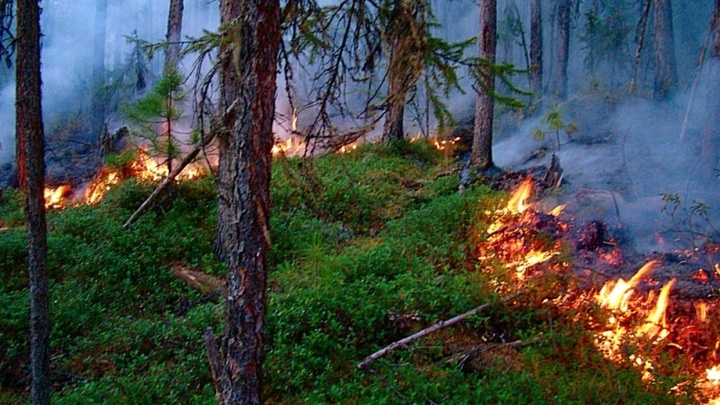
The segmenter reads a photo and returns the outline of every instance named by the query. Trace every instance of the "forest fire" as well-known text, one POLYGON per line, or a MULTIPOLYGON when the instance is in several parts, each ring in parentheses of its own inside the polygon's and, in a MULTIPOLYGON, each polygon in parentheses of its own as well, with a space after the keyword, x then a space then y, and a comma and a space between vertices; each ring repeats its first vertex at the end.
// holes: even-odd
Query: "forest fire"
MULTIPOLYGON (((663 357, 685 356, 687 365, 683 373, 697 376, 694 381, 687 381, 675 387, 674 391, 681 392, 692 386, 699 400, 707 403, 709 398, 718 397, 713 403, 720 404, 720 367, 715 354, 720 351, 720 340, 714 331, 709 335, 702 335, 712 328, 707 320, 713 307, 702 299, 692 302, 675 300, 670 296, 679 283, 677 276, 668 279, 657 293, 652 287, 658 284, 655 275, 660 279, 664 263, 661 259, 649 260, 627 281, 621 277, 609 279, 601 288, 556 300, 558 308, 576 310, 594 302, 610 314, 601 321, 591 321, 595 346, 606 359, 613 362, 632 365, 639 371, 643 381, 650 383, 665 371, 663 357), (715 348, 707 355, 714 342, 715 348)), ((515 279, 520 282, 520 288, 538 274, 560 270, 562 265, 557 258, 564 244, 578 245, 569 231, 570 227, 560 219, 564 207, 560 206, 546 214, 537 212, 530 202, 536 182, 529 177, 520 183, 504 206, 485 213, 490 219, 485 241, 478 243, 476 258, 489 267, 496 263, 513 272, 515 279), (552 242, 548 244, 548 234, 552 242)), ((596 247, 595 260, 598 265, 618 269, 623 263, 622 249, 611 241, 602 247, 596 247)), ((709 282, 707 276, 699 282, 709 282)), ((510 284, 502 284, 506 289, 510 284)))
MULTIPOLYGON (((95 177, 85 188, 84 193, 80 193, 67 183, 56 188, 46 188, 44 192, 46 209, 62 209, 71 205, 93 205, 98 204, 112 187, 118 184, 125 178, 135 178, 144 182, 157 182, 168 176, 168 167, 160 163, 155 159, 147 155, 145 151, 140 150, 136 159, 125 168, 111 168, 107 166, 101 167, 95 177)), ((198 165, 190 165, 176 177, 176 181, 184 181, 198 178, 202 173, 202 168, 198 165)))

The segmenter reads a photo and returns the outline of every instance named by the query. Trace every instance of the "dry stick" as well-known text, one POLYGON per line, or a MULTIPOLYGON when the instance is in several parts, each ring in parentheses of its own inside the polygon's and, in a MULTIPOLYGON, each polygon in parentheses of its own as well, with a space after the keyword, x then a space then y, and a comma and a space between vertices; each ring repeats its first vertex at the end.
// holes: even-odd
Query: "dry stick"
POLYGON ((699 79, 706 53, 712 33, 712 29, 714 17, 713 15, 710 23, 703 47, 700 54, 698 65, 696 68, 695 74, 693 80, 690 96, 686 109, 680 134, 679 141, 682 142, 686 134, 691 108, 694 101, 696 91, 699 83, 699 79))
POLYGON ((475 308, 463 314, 457 316, 446 321, 441 321, 429 327, 403 339, 397 341, 365 358, 362 362, 357 365, 357 369, 362 369, 374 361, 403 346, 413 341, 445 328, 453 325, 467 318, 468 317, 476 314, 491 305, 487 303, 475 308))
POLYGON ((216 133, 214 130, 205 140, 202 144, 198 145, 189 153, 185 157, 173 171, 168 174, 145 201, 141 205, 126 222, 123 227, 127 229, 131 225, 149 208, 154 201, 162 192, 166 188, 170 185, 179 174, 183 171, 185 167, 193 161, 204 147, 206 147, 214 138, 216 133))

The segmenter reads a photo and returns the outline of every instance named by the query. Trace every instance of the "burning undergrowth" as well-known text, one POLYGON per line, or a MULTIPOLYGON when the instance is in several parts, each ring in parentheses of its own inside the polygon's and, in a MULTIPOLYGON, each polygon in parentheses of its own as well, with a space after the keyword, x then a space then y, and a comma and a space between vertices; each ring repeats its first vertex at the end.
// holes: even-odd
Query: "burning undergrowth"
POLYGON ((523 174, 496 176, 496 180, 514 190, 506 205, 482 213, 488 228, 480 237, 475 253, 482 271, 498 275, 498 268, 505 270, 505 277, 496 277, 495 290, 502 294, 516 294, 537 288, 537 282, 551 277, 556 295, 542 299, 543 305, 551 305, 558 312, 577 313, 575 321, 584 323, 595 335, 593 344, 606 360, 634 367, 648 385, 659 376, 685 376, 686 382, 675 386, 668 395, 685 395, 689 390, 702 401, 720 397, 720 331, 716 326, 720 320, 720 301, 714 299, 718 264, 708 265, 708 257, 712 257, 716 245, 710 244, 670 253, 654 253, 647 257, 634 251, 624 236, 622 224, 610 226, 600 221, 581 221, 562 211, 566 206, 539 208, 546 206, 537 197, 545 192, 547 175, 531 170, 523 174))

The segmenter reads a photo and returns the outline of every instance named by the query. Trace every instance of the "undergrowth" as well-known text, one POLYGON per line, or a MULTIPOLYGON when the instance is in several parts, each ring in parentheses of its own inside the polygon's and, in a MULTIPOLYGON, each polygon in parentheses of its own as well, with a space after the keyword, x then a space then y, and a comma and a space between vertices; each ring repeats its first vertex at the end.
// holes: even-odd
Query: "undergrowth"
MULTIPOLYGON (((367 145, 349 153, 318 158, 309 169, 296 159, 276 163, 273 171, 269 293, 264 371, 264 396, 269 404, 320 403, 388 404, 393 403, 676 403, 690 400, 666 395, 677 381, 667 377, 647 386, 634 368, 602 361, 581 321, 589 314, 559 312, 543 303, 556 281, 541 282, 525 300, 510 300, 496 291, 499 276, 480 270, 473 254, 486 226, 482 212, 495 206, 503 196, 479 184, 458 195, 458 176, 429 144, 400 142, 389 146, 367 145), (415 342, 360 370, 355 367, 364 357, 398 339, 487 302, 495 303, 490 309, 459 324, 415 342), (515 347, 507 343, 518 341, 529 344, 515 347)), ((157 207, 126 231, 121 225, 153 188, 128 180, 96 206, 82 206, 48 213, 49 266, 51 294, 53 403, 60 404, 101 404, 216 403, 201 333, 208 327, 221 332, 224 307, 175 278, 172 269, 176 263, 221 277, 225 269, 212 254, 217 210, 214 179, 205 178, 178 185, 170 202, 157 207)), ((0 298, 0 404, 27 402, 28 375, 26 257, 21 195, 6 191, 0 207, 0 255, 3 281, 0 298)))

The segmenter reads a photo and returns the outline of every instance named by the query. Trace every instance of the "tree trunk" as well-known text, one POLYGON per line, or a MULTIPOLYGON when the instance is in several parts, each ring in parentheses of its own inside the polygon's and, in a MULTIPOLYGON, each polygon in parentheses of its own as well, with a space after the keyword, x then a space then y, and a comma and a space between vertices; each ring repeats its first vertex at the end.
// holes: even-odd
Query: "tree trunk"
MULTIPOLYGON (((488 89, 479 91, 476 100, 474 132, 470 163, 482 170, 488 169, 494 166, 492 155, 492 145, 494 102, 493 93, 495 86, 495 79, 490 66, 483 66, 481 74, 487 81, 485 84, 488 89)), ((497 25, 497 5, 496 0, 481 0, 480 5, 479 57, 486 60, 490 64, 495 64, 497 39, 496 31, 497 25)))
POLYGON ((171 0, 168 17, 168 22, 166 39, 168 43, 168 45, 165 56, 165 63, 166 69, 172 68, 176 68, 179 62, 180 48, 180 42, 182 38, 182 24, 184 5, 184 0, 171 0))
POLYGON ((96 7, 94 37, 94 57, 93 66, 92 109, 92 118, 90 140, 94 142, 99 140, 105 122, 106 114, 105 64, 106 31, 107 25, 107 0, 97 0, 96 7))
POLYGON ((572 0, 558 0, 558 23, 557 54, 556 52, 557 62, 555 72, 555 79, 554 92, 556 96, 561 99, 565 99, 567 95, 568 78, 567 73, 568 68, 569 52, 570 24, 570 17, 572 5, 572 0))
POLYGON ((421 2, 413 0, 394 0, 387 34, 390 50, 388 73, 388 88, 387 107, 383 132, 383 141, 386 142, 392 139, 402 139, 404 135, 404 111, 406 103, 406 98, 411 89, 417 83, 423 70, 426 49, 425 44, 424 7, 421 2))
POLYGON ((672 19, 672 15, 671 0, 654 0, 654 36, 656 69, 655 73, 654 88, 654 98, 660 100, 667 99, 672 90, 674 89, 677 81, 677 75, 676 60, 673 43, 674 39, 672 19))
POLYGON ((543 57, 543 53, 542 16, 540 0, 531 0, 530 47, 530 62, 532 69, 530 73, 530 78, 531 90, 537 98, 542 95, 543 66, 542 67, 543 57))
POLYGON ((46 229, 44 198, 44 133, 41 104, 40 47, 40 13, 39 2, 35 0, 18 0, 17 5, 16 106, 16 124, 17 142, 24 140, 27 154, 26 167, 27 178, 26 197, 26 209, 28 217, 28 270, 30 297, 30 351, 31 387, 31 403, 36 404, 50 404, 49 381, 50 368, 48 308, 49 304, 46 262, 47 258, 46 229))
POLYGON ((633 93, 635 91, 639 65, 644 44, 644 40, 649 13, 652 4, 652 0, 647 0, 643 8, 640 20, 639 20, 636 32, 636 49, 633 61, 632 70, 629 88, 629 93, 633 93))
POLYGON ((703 172, 709 172, 713 178, 718 166, 718 159, 720 156, 720 0, 716 0, 712 20, 712 28, 711 50, 709 62, 710 66, 709 82, 709 89, 706 103, 707 121, 704 131, 701 157, 701 161, 703 165, 703 172))
POLYGON ((219 192, 217 246, 221 257, 228 265, 227 326, 218 348, 222 358, 221 367, 213 368, 213 375, 218 376, 218 390, 223 404, 259 404, 261 391, 261 365, 263 357, 263 334, 265 325, 266 299, 267 254, 269 246, 269 224, 272 130, 275 107, 277 61, 280 41, 280 0, 222 0, 220 4, 221 20, 228 27, 221 43, 220 88, 220 103, 224 111, 234 104, 238 104, 238 112, 225 117, 226 132, 220 134, 219 151, 220 155, 218 188, 219 192))

